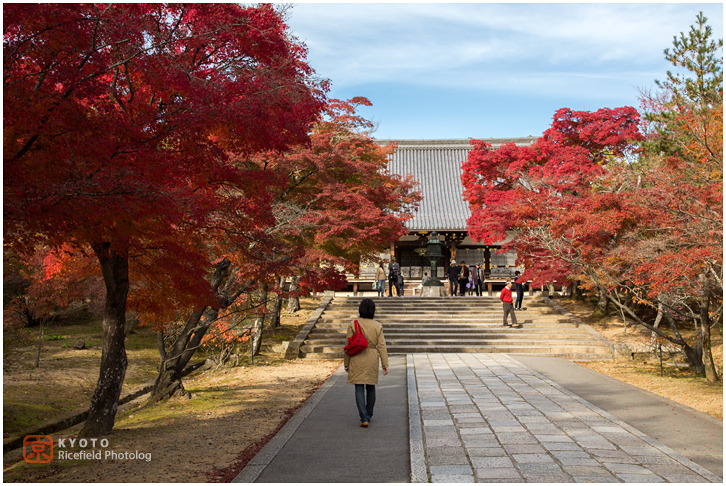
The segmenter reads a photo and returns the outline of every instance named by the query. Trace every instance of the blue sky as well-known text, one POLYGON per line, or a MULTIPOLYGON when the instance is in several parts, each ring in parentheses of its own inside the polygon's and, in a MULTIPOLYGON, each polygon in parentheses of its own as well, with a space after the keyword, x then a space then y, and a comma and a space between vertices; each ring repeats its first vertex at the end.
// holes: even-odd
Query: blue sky
POLYGON ((723 38, 723 3, 556 4, 536 3, 409 3, 387 4, 353 3, 297 3, 287 15, 291 31, 309 47, 308 60, 319 76, 332 80, 331 97, 346 99, 356 96, 367 96, 374 105, 360 112, 379 125, 374 137, 384 139, 485 138, 536 136, 548 128, 556 109, 595 110, 603 107, 638 106, 638 88, 653 89, 655 79, 663 80, 671 66, 664 58, 663 49, 671 47, 674 35, 688 31, 699 11, 704 11, 716 39, 723 38))

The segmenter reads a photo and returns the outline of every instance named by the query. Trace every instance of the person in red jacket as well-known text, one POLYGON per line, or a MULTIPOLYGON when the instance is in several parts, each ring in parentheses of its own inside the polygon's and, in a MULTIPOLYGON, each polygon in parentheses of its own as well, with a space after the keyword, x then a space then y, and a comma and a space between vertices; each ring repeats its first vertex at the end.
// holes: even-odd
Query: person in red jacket
POLYGON ((501 291, 500 298, 503 303, 503 310, 504 314, 503 319, 503 327, 510 327, 521 328, 522 326, 517 323, 517 321, 513 306, 512 292, 511 291, 512 285, 512 281, 507 281, 505 288, 501 291), (508 315, 511 313, 512 319, 512 325, 508 324, 508 315))

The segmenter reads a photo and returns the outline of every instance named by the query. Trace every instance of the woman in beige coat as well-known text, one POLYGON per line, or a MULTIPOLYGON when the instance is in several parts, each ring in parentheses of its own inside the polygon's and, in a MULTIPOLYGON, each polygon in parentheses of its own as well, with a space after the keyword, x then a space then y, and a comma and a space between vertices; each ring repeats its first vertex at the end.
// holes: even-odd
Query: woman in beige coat
POLYGON ((377 267, 376 271, 375 280, 377 281, 378 289, 378 297, 384 297, 385 291, 386 274, 382 263, 379 263, 379 267, 377 267))
MULTIPOLYGON (((382 325, 373 319, 375 312, 375 303, 370 299, 364 299, 359 306, 360 319, 358 321, 362 331, 368 342, 368 347, 352 357, 346 353, 344 359, 345 370, 348 374, 348 384, 355 384, 355 396, 361 422, 360 427, 367 427, 372 416, 376 398, 375 389, 379 374, 378 369, 379 356, 384 375, 388 374, 388 359, 385 340, 382 329, 382 325)), ((347 332, 347 339, 354 334, 354 322, 350 323, 347 332)))

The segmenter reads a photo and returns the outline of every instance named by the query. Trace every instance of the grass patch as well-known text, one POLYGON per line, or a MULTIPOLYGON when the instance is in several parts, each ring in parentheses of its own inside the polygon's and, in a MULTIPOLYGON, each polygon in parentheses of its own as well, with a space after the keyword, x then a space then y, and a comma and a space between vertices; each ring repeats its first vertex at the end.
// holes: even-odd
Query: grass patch
MULTIPOLYGON (((82 311, 58 317, 44 327, 39 369, 33 368, 38 347, 39 328, 5 326, 3 334, 3 358, 4 438, 10 437, 50 419, 56 418, 76 410, 87 408, 97 383, 102 350, 102 319, 82 311), (73 349, 76 342, 85 342, 86 349, 73 349)), ((156 377, 159 360, 156 332, 142 326, 128 336, 125 343, 129 365, 126 373, 122 395, 140 385, 153 381, 156 377)), ((266 326, 263 332, 262 355, 253 357, 255 366, 270 366, 284 362, 281 356, 272 352, 273 347, 294 338, 309 316, 319 306, 320 298, 301 298, 301 312, 281 315, 281 326, 273 330, 266 326)), ((248 344, 246 354, 242 348, 238 362, 239 366, 251 366, 248 344)), ((196 391, 200 401, 206 403, 208 393, 200 389, 196 391)), ((200 350, 192 360, 204 359, 205 353, 200 350)), ((172 410, 180 405, 171 403, 172 410)))
MULTIPOLYGON (((78 319, 67 317, 57 319, 46 327, 47 333, 42 341, 39 368, 33 368, 38 347, 38 328, 5 328, 3 335, 3 389, 4 409, 3 430, 5 438, 18 434, 47 420, 59 417, 75 410, 87 408, 97 383, 102 350, 101 318, 80 314, 78 319), (84 341, 87 349, 78 350, 73 348, 74 343, 84 341)), ((132 388, 155 379, 159 359, 154 330, 141 328, 126 339, 126 347, 129 364, 122 393, 126 393, 132 388)))

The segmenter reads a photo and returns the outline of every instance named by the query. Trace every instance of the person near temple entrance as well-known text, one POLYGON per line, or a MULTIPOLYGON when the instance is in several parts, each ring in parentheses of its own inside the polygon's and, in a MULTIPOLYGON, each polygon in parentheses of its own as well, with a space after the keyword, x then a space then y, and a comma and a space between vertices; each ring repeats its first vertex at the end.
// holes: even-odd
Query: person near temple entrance
POLYGON ((503 303, 503 327, 509 327, 520 328, 522 327, 517 321, 513 306, 512 292, 511 291, 513 285, 511 281, 507 281, 506 285, 500 294, 500 299, 503 303), (508 324, 508 315, 511 314, 512 320, 512 325, 508 324))
POLYGON ((465 261, 462 260, 458 278, 459 282, 459 288, 460 296, 465 296, 466 287, 469 279, 469 268, 466 266, 465 261))
POLYGON ((524 286, 526 282, 520 276, 520 272, 516 270, 515 275, 515 288, 517 296, 514 306, 514 310, 523 310, 522 305, 524 293, 524 286))
POLYGON ((470 269, 470 277, 469 277, 472 287, 470 290, 469 296, 473 294, 471 293, 476 293, 477 296, 480 296, 479 270, 478 265, 474 268, 470 269))
POLYGON ((398 279, 398 275, 400 272, 400 265, 396 262, 395 258, 392 258, 388 266, 389 276, 388 274, 389 286, 389 297, 393 297, 393 290, 394 286, 397 286, 398 279))
POLYGON ((385 297, 385 289, 386 275, 385 271, 383 267, 383 263, 379 263, 379 265, 376 270, 375 280, 376 280, 378 286, 377 291, 378 289, 378 297, 385 297))
POLYGON ((481 263, 477 263, 475 271, 477 275, 477 295, 479 296, 483 295, 484 273, 484 268, 481 263))
POLYGON ((450 287, 450 296, 457 296, 459 268, 456 265, 456 260, 452 259, 449 267, 447 273, 449 281, 450 287))
POLYGON ((422 295, 424 285, 426 284, 429 279, 428 273, 426 272, 425 271, 421 281, 421 284, 416 287, 416 288, 422 295))

